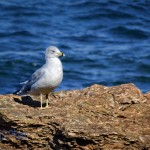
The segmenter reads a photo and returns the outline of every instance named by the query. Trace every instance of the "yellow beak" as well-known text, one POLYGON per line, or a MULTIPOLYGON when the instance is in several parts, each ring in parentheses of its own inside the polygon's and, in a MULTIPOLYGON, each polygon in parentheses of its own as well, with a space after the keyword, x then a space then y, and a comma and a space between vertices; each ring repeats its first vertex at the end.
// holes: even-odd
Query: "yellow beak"
POLYGON ((59 55, 57 56, 65 56, 65 54, 61 52, 57 54, 59 55))

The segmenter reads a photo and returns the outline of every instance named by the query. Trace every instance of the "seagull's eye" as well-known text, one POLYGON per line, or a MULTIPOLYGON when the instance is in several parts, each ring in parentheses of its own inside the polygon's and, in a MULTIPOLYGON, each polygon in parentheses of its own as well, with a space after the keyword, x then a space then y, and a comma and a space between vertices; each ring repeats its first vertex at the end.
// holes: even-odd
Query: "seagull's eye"
POLYGON ((56 52, 54 51, 53 49, 52 53, 56 52))

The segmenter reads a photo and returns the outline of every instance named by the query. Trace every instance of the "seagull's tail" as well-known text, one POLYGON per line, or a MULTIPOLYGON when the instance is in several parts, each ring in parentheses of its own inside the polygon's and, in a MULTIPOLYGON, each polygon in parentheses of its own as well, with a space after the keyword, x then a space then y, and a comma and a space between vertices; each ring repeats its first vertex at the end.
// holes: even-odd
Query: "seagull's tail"
POLYGON ((27 83, 29 82, 27 81, 26 81, 21 84, 25 84, 21 87, 23 88, 21 88, 12 94, 19 95, 24 95, 28 93, 29 90, 30 92, 30 87, 27 83))
POLYGON ((16 95, 23 95, 21 93, 21 89, 18 90, 12 94, 16 95))

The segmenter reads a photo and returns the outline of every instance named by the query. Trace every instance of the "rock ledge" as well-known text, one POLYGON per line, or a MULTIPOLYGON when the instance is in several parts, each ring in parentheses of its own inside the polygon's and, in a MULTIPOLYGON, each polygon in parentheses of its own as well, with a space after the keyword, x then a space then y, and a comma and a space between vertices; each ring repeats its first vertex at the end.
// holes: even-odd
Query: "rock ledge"
POLYGON ((35 149, 49 150, 53 149, 60 150, 67 150, 71 149, 76 150, 81 149, 85 150, 108 149, 150 149, 150 93, 143 94, 139 89, 132 84, 127 84, 111 87, 107 87, 95 84, 82 90, 76 90, 57 92, 52 96, 49 104, 50 108, 40 110, 40 101, 38 101, 38 97, 20 97, 12 95, 0 95, 0 150, 35 149))

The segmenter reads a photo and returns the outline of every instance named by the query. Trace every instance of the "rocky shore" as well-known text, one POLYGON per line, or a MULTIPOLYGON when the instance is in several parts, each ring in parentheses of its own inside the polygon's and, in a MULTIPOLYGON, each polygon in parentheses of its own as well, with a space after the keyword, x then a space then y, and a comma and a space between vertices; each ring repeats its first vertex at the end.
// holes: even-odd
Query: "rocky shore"
POLYGON ((82 90, 74 90, 57 92, 50 97, 49 108, 41 110, 40 107, 40 102, 38 97, 21 97, 13 95, 0 95, 0 150, 32 149, 39 150, 80 150, 117 149, 141 149, 145 150, 150 149, 150 93, 143 94, 134 84, 125 84, 111 87, 107 87, 95 84, 82 90))

